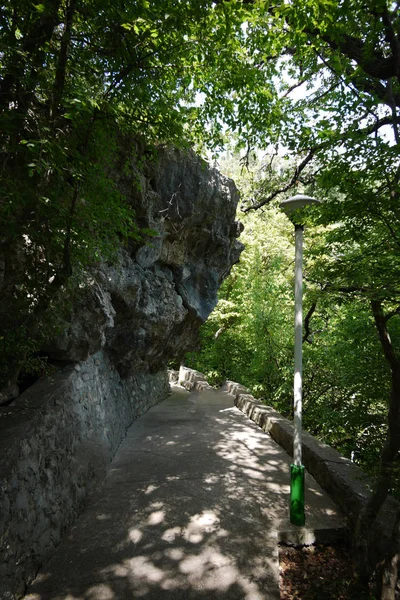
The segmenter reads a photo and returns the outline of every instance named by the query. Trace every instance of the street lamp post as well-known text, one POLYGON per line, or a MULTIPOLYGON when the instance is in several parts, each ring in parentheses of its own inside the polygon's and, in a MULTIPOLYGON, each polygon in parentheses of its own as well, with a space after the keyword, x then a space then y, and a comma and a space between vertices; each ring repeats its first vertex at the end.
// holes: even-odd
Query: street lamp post
POLYGON ((300 194, 281 202, 280 206, 295 226, 295 340, 294 373, 294 427, 293 450, 293 463, 290 467, 290 520, 292 524, 303 526, 305 522, 304 501, 304 489, 305 471, 302 462, 302 443, 301 439, 302 431, 302 320, 302 273, 303 251, 303 236, 304 226, 302 222, 302 213, 301 209, 312 204, 320 203, 320 201, 305 195, 300 194))

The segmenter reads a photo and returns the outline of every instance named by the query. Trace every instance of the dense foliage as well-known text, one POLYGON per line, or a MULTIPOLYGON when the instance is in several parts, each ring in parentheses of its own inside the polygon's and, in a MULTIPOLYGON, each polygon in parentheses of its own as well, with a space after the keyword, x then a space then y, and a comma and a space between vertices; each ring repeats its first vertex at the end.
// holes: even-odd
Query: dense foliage
MULTIPOLYGON (((368 470, 375 472, 386 423, 387 399, 390 394, 390 374, 376 331, 370 308, 364 296, 356 293, 349 294, 330 288, 335 279, 328 271, 336 261, 328 246, 332 236, 338 234, 339 226, 315 226, 306 227, 304 269, 304 315, 306 319, 304 330, 304 425, 307 430, 330 444, 368 470)), ((218 305, 202 329, 200 350, 188 356, 189 364, 205 373, 210 381, 218 385, 226 378, 239 381, 251 389, 255 396, 274 406, 288 417, 292 417, 293 373, 294 235, 293 226, 274 202, 261 213, 241 215, 245 228, 241 238, 245 245, 241 260, 221 287, 218 305)), ((245 177, 239 175, 239 164, 232 170, 232 160, 222 160, 221 167, 234 175, 246 196, 252 172, 245 177)), ((400 344, 400 333, 393 322, 392 341, 400 344)), ((252 165, 253 174, 262 171, 262 165, 252 165)))
MULTIPOLYGON (((141 135, 148 142, 186 144, 221 149, 233 130, 248 162, 254 146, 269 152, 262 176, 254 181, 243 208, 247 212, 267 206, 294 190, 308 192, 326 199, 309 223, 306 305, 310 311, 305 333, 306 423, 357 460, 374 469, 378 439, 385 435, 374 494, 360 517, 357 538, 360 575, 368 579, 368 532, 393 482, 393 473, 400 449, 399 269, 400 15, 398 2, 372 0, 365 5, 352 0, 308 0, 160 1, 44 0, 36 5, 26 0, 6 0, 0 8, 0 292, 0 403, 14 398, 21 369, 38 368, 31 361, 44 340, 57 326, 57 314, 63 310, 63 291, 85 281, 85 271, 103 255, 114 259, 118 245, 140 237, 133 210, 117 185, 112 171, 133 168, 126 156, 136 152, 133 136, 141 135)), ((237 378, 289 411, 291 347, 291 230, 272 204, 261 216, 247 216, 248 253, 222 291, 220 308, 207 327, 209 363, 218 376, 237 378)), ((382 594, 391 599, 400 535, 400 511, 392 545, 383 561, 382 594)))
MULTIPOLYGON (((332 3, 315 0, 294 2, 250 2, 256 9, 246 23, 246 57, 248 65, 256 65, 275 86, 265 86, 261 77, 253 77, 250 103, 237 94, 239 129, 249 151, 254 144, 275 150, 277 156, 285 146, 289 169, 274 168, 274 156, 268 161, 262 183, 254 188, 254 195, 243 209, 247 211, 266 206, 274 199, 294 190, 318 195, 326 200, 313 222, 327 228, 314 253, 314 261, 308 277, 314 288, 311 326, 314 331, 310 354, 323 355, 322 335, 315 334, 333 323, 333 311, 348 356, 360 356, 353 350, 356 343, 364 352, 360 367, 370 362, 370 378, 354 378, 353 409, 349 412, 336 398, 336 409, 344 409, 335 425, 346 425, 344 434, 352 430, 350 416, 367 409, 362 437, 373 435, 379 441, 384 406, 388 415, 373 494, 360 513, 354 539, 354 546, 358 573, 365 590, 371 571, 368 562, 368 551, 374 521, 393 483, 400 450, 400 365, 398 331, 400 306, 399 273, 399 216, 398 203, 400 195, 399 125, 400 93, 400 15, 398 3, 378 0, 362 5, 349 0, 332 3), (366 383, 380 395, 370 416, 368 396, 375 395, 366 383), (371 324, 376 328, 374 339, 371 324)), ((376 571, 377 595, 383 598, 394 598, 400 537, 400 510, 397 515, 391 544, 376 571)), ((329 377, 326 383, 331 389, 340 382, 329 377)), ((226 81, 217 80, 216 87, 224 86, 226 81)))
POLYGON ((0 218, 0 282, 2 297, 0 312, 0 403, 13 398, 18 392, 17 384, 22 369, 45 368, 45 364, 32 357, 57 327, 56 313, 64 309, 60 289, 78 290, 77 284, 85 281, 85 270, 101 258, 114 258, 119 244, 144 237, 136 225, 134 210, 116 184, 119 170, 138 168, 135 137, 140 136, 146 144, 168 142, 188 144, 191 111, 189 102, 195 93, 192 83, 193 67, 201 60, 200 43, 204 53, 215 41, 204 36, 209 3, 197 2, 101 2, 97 0, 46 0, 42 3, 9 0, 0 6, 0 171, 1 183, 0 218))

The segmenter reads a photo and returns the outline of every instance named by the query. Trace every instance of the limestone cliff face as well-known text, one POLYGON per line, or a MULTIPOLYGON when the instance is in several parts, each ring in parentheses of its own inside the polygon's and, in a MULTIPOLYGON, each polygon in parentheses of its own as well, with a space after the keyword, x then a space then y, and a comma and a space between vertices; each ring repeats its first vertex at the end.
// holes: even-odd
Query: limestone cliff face
POLYGON ((216 305, 218 288, 238 258, 243 246, 237 239, 241 229, 234 217, 239 196, 233 181, 223 176, 192 152, 184 152, 169 148, 160 148, 154 157, 146 161, 139 171, 138 165, 140 157, 133 155, 129 175, 118 173, 116 177, 120 188, 126 194, 135 210, 139 226, 153 230, 155 234, 146 244, 121 250, 118 265, 101 264, 91 275, 85 291, 65 326, 65 333, 46 348, 50 358, 73 362, 83 360, 103 348, 122 377, 126 377, 136 372, 158 372, 173 358, 180 357, 194 345, 199 327, 216 305))

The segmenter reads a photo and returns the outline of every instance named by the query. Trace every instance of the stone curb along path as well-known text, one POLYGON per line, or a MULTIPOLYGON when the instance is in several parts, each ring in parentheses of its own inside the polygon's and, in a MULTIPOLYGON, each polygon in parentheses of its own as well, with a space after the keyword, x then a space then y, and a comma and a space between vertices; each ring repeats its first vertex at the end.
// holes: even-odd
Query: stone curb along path
MULTIPOLYGON (((288 454, 292 456, 293 438, 293 427, 291 423, 272 408, 264 405, 250 394, 248 389, 239 383, 227 380, 219 391, 231 396, 236 407, 240 410, 274 439, 288 454)), ((336 521, 334 525, 326 523, 323 519, 316 519, 312 518, 312 526, 308 521, 303 528, 291 525, 289 521, 282 523, 277 532, 279 542, 291 545, 309 545, 317 543, 329 543, 343 540, 348 538, 348 528, 345 521, 336 521)), ((169 372, 170 381, 178 383, 187 390, 205 391, 213 388, 208 383, 204 374, 196 370, 181 366, 179 372, 169 372)), ((318 483, 324 488, 322 480, 312 473, 318 483)), ((342 510, 347 518, 347 511, 342 508, 334 497, 334 501, 342 510)), ((341 457, 337 452, 327 446, 324 447, 341 457)), ((317 445, 322 444, 307 434, 317 445)))
MULTIPOLYGON (((371 490, 368 476, 357 466, 334 449, 318 440, 308 433, 303 431, 302 438, 302 446, 303 462, 307 470, 328 493, 336 504, 342 511, 351 529, 355 526, 359 511, 371 494, 371 490)), ((235 405, 266 432, 291 455, 293 447, 293 424, 272 408, 255 399, 242 384, 227 380, 221 389, 234 397, 235 405)), ((373 532, 373 547, 379 556, 389 542, 399 504, 390 496, 385 502, 376 521, 373 532)), ((205 375, 182 366, 179 373, 179 379, 183 386, 189 389, 200 389, 207 384, 205 375)), ((281 539, 285 542, 285 533, 281 539)))
MULTIPOLYGON (((132 424, 109 467, 103 484, 28 590, 27 600, 237 600, 279 600, 278 532, 288 528, 290 455, 234 405, 234 396, 227 391, 212 389, 198 374, 190 372, 183 383, 194 388, 191 392, 178 385, 173 386, 171 395, 132 424)), ((310 531, 343 529, 343 522, 333 502, 312 477, 308 475, 306 486, 306 506, 309 513, 308 528, 295 528, 302 535, 310 531)))

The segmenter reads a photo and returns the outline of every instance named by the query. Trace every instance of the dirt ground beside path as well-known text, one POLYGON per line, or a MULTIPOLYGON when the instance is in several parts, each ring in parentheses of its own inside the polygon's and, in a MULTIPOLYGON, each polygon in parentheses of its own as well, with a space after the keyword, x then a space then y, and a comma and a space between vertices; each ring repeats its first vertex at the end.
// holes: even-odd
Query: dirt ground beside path
MULTIPOLYGON (((376 600, 372 588, 369 596, 361 598, 359 591, 355 589, 355 581, 352 569, 352 561, 349 547, 345 544, 338 544, 331 546, 325 546, 321 545, 295 548, 281 545, 279 549, 280 595, 280 600, 376 600)), ((400 599, 400 588, 395 600, 400 599)))

